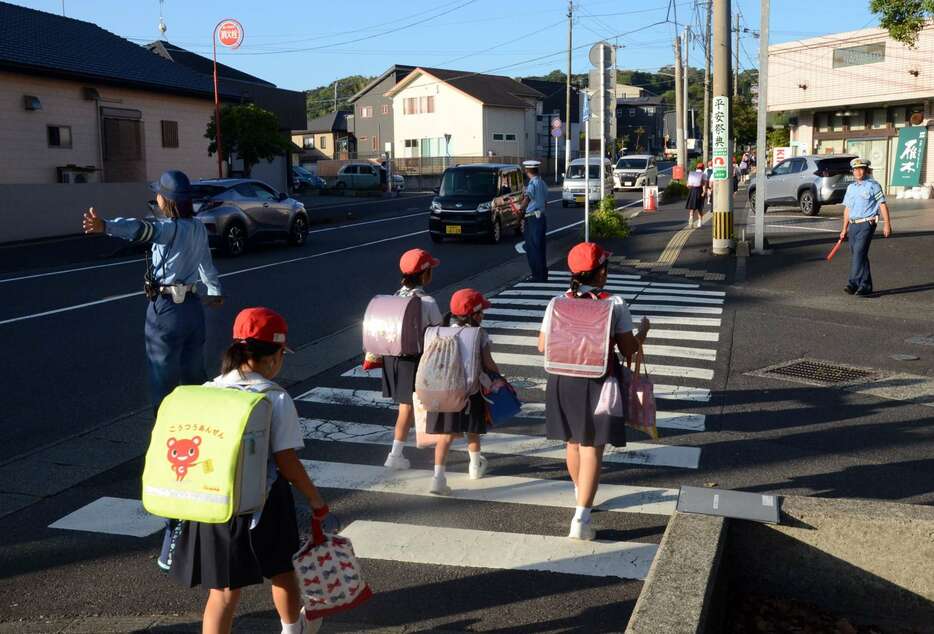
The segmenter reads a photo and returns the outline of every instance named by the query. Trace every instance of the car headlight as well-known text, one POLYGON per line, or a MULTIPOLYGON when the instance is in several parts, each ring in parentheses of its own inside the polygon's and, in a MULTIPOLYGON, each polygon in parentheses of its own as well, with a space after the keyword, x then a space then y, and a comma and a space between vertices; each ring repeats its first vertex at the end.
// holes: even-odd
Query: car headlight
POLYGON ((439 211, 443 208, 442 207, 440 203, 436 201, 433 201, 430 206, 431 211, 439 211))
POLYGON ((479 212, 485 212, 490 210, 491 208, 491 204, 489 203, 480 203, 477 208, 478 213, 479 212))

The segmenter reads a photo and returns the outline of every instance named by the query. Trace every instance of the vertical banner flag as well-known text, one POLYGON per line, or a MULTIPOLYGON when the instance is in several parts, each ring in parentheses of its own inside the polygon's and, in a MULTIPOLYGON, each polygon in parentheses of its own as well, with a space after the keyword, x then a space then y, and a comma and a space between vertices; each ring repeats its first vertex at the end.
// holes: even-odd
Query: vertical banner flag
POLYGON ((713 154, 712 153, 713 169, 712 178, 716 181, 728 180, 730 176, 729 140, 727 130, 727 123, 729 119, 729 99, 725 96, 715 96, 712 101, 711 130, 713 154))
POLYGON ((926 127, 914 126, 900 129, 897 150, 890 185, 895 186, 913 187, 920 184, 923 159, 925 154, 926 136, 926 127))

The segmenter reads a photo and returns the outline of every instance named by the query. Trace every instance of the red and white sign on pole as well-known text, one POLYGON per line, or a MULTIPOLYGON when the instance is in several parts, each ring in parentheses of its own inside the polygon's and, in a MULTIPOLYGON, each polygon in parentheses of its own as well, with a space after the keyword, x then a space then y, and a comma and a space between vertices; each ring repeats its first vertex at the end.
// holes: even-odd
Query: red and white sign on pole
POLYGON ((237 20, 226 19, 219 22, 215 27, 212 37, 213 61, 213 75, 215 110, 216 147, 218 171, 218 178, 223 178, 223 159, 221 129, 221 113, 218 88, 218 80, 216 56, 216 49, 218 41, 225 47, 235 49, 241 45, 244 37, 243 27, 237 20))

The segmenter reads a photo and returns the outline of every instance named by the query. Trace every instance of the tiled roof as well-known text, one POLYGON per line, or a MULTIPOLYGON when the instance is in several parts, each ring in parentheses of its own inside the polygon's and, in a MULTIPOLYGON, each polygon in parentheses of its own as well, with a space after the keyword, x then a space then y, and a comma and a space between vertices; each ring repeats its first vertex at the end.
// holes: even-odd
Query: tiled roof
POLYGON ((300 132, 310 133, 347 131, 347 112, 340 111, 334 112, 333 111, 307 121, 306 129, 300 132))
MULTIPOLYGON (((144 47, 161 55, 167 55, 170 60, 187 67, 201 74, 213 76, 213 63, 211 59, 187 50, 166 40, 157 40, 144 47)), ((224 64, 217 63, 219 77, 260 84, 272 87, 276 86, 272 83, 224 64)))
POLYGON ((0 68, 35 74, 43 74, 182 94, 213 95, 213 84, 209 77, 155 55, 145 48, 87 22, 0 2, 0 68))
POLYGON ((525 108, 530 107, 526 99, 543 99, 543 94, 529 86, 509 77, 453 70, 424 67, 418 67, 423 71, 451 85, 487 105, 514 108, 525 108))

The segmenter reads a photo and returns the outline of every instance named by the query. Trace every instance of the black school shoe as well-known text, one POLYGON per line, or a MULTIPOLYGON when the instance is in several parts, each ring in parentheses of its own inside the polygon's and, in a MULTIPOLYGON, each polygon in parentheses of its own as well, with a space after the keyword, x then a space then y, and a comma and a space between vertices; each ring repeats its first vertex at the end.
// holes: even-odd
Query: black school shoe
POLYGON ((860 289, 855 292, 855 296, 863 298, 867 298, 873 296, 873 291, 870 289, 860 289))
POLYGON ((847 285, 843 290, 844 290, 844 292, 850 295, 854 295, 857 291, 856 287, 855 287, 851 285, 847 285))

